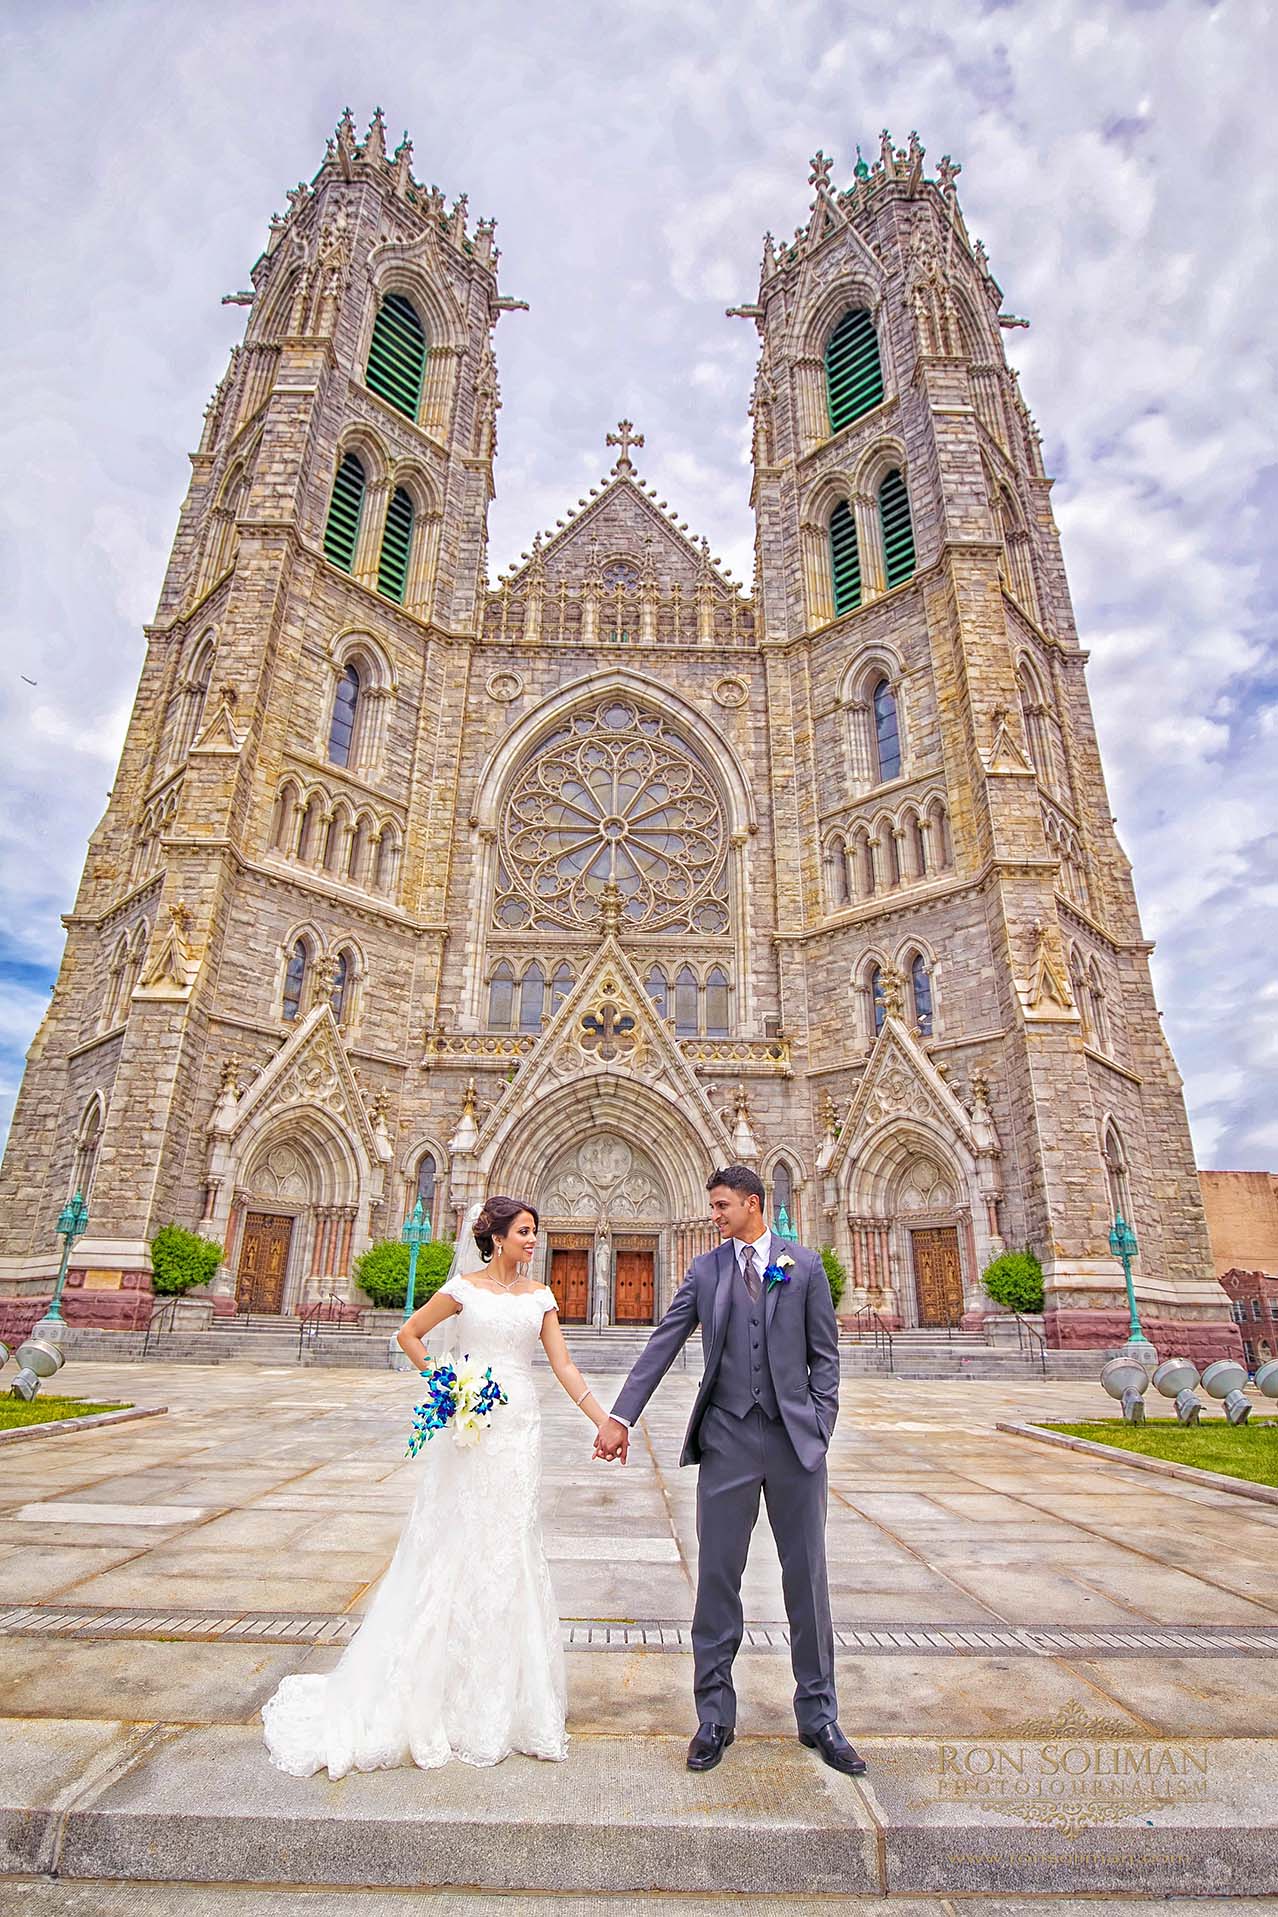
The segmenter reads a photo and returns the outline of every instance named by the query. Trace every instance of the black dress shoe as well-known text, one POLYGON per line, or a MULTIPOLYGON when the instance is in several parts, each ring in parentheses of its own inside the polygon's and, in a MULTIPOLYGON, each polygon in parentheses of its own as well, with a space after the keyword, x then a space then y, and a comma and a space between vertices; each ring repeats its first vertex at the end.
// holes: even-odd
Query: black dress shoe
POLYGON ((835 1722, 822 1727, 814 1733, 799 1732, 799 1740, 804 1746, 816 1749, 825 1763, 839 1772, 854 1776, 864 1774, 867 1768, 866 1762, 846 1739, 835 1722))
POLYGON ((726 1748, 734 1741, 734 1729, 707 1722, 699 1725, 697 1733, 690 1742, 687 1758, 687 1769, 697 1772, 708 1771, 718 1765, 726 1748))

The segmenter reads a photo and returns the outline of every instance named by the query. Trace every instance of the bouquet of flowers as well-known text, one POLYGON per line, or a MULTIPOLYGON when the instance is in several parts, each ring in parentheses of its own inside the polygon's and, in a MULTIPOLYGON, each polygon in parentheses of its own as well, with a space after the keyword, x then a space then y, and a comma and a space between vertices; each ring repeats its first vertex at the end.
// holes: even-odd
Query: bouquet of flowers
POLYGON ((456 1444, 468 1447, 477 1442, 495 1407, 508 1403, 507 1397, 488 1367, 481 1373, 466 1353, 459 1360, 427 1358, 427 1368, 422 1374, 426 1382, 427 1398, 415 1407, 407 1455, 414 1457, 434 1434, 450 1426, 456 1444))

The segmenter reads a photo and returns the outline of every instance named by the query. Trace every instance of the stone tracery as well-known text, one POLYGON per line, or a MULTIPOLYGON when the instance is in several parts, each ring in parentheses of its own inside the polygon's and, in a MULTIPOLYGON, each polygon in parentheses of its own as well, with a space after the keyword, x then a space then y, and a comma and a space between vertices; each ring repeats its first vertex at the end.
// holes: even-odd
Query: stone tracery
POLYGON ((706 771, 658 713, 633 699, 611 696, 579 712, 541 744, 516 775, 500 828, 501 864, 495 921, 506 929, 548 924, 574 930, 597 925, 608 886, 620 892, 622 922, 632 930, 684 929, 710 935, 727 930, 726 830, 722 807, 706 771))

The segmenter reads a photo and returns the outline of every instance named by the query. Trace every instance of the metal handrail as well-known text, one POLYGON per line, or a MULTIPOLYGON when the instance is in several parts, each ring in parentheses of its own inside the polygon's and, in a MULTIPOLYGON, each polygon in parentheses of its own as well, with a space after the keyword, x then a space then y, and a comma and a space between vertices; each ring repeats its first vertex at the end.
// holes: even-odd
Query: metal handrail
POLYGON ((1013 1309, 1012 1314, 1017 1323, 1018 1349, 1023 1356, 1038 1356, 1041 1373, 1045 1378, 1047 1374, 1046 1355, 1046 1342, 1044 1336, 1019 1313, 1013 1309))
POLYGON ((164 1300, 154 1306, 148 1319, 141 1355, 143 1359, 147 1357, 152 1345, 153 1333, 156 1348, 165 1332, 171 1333, 174 1327, 176 1312, 180 1299, 179 1295, 164 1300), (167 1324, 161 1323, 165 1315, 167 1313, 167 1324))
POLYGON ((853 1341, 859 1343, 864 1341, 864 1333, 868 1331, 876 1352, 885 1354, 889 1372, 894 1372, 893 1335, 886 1322, 872 1305, 864 1304, 852 1314, 852 1329, 851 1334, 853 1341))
POLYGON ((352 1308, 348 1302, 335 1293, 328 1293, 314 1300, 300 1316, 298 1354, 300 1361, 308 1338, 314 1346, 323 1323, 336 1323, 353 1332, 362 1333, 364 1329, 364 1312, 358 1308, 352 1308))

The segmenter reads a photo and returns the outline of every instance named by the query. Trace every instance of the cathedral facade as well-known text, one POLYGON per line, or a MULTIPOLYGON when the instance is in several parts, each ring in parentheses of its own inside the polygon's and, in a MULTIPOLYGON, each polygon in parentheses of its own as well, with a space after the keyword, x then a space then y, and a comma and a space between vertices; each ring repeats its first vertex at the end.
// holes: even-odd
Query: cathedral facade
POLYGON ((1053 1343, 1113 1343, 1127 1323, 1108 1233, 1119 1209, 1138 1233, 1137 1289, 1150 1336, 1196 1352, 1234 1348, 1227 1301, 1214 1280, 1180 1083, 1159 1023, 1128 865, 1114 835, 1038 436, 1001 348, 1001 293, 965 227, 948 158, 930 178, 916 137, 837 186, 818 154, 809 217, 788 243, 766 241, 756 299, 731 315, 761 342, 752 400, 755 573, 747 593, 640 474, 642 438, 626 420, 607 436, 613 469, 494 584, 485 565, 499 395, 493 341, 503 311, 492 226, 414 180, 409 143, 388 153, 380 113, 361 142, 345 115, 312 184, 298 186, 254 270, 246 333, 208 410, 109 807, 93 837, 51 1007, 32 1046, 0 1184, 0 1286, 47 1295, 59 1208, 80 1188, 91 1220, 73 1260, 72 1317, 113 1323, 146 1281, 149 1238, 172 1219, 224 1245, 218 1308, 294 1312, 319 1295, 350 1295, 352 1259, 423 1200, 440 1234, 485 1190, 525 1193, 541 1207, 549 1276, 568 1321, 651 1323, 706 1242, 706 1172, 729 1159, 756 1165, 789 1230, 838 1252, 850 1274, 843 1311, 869 1307, 895 1326, 977 1322, 990 1258, 1028 1244, 1043 1260, 1053 1343))

